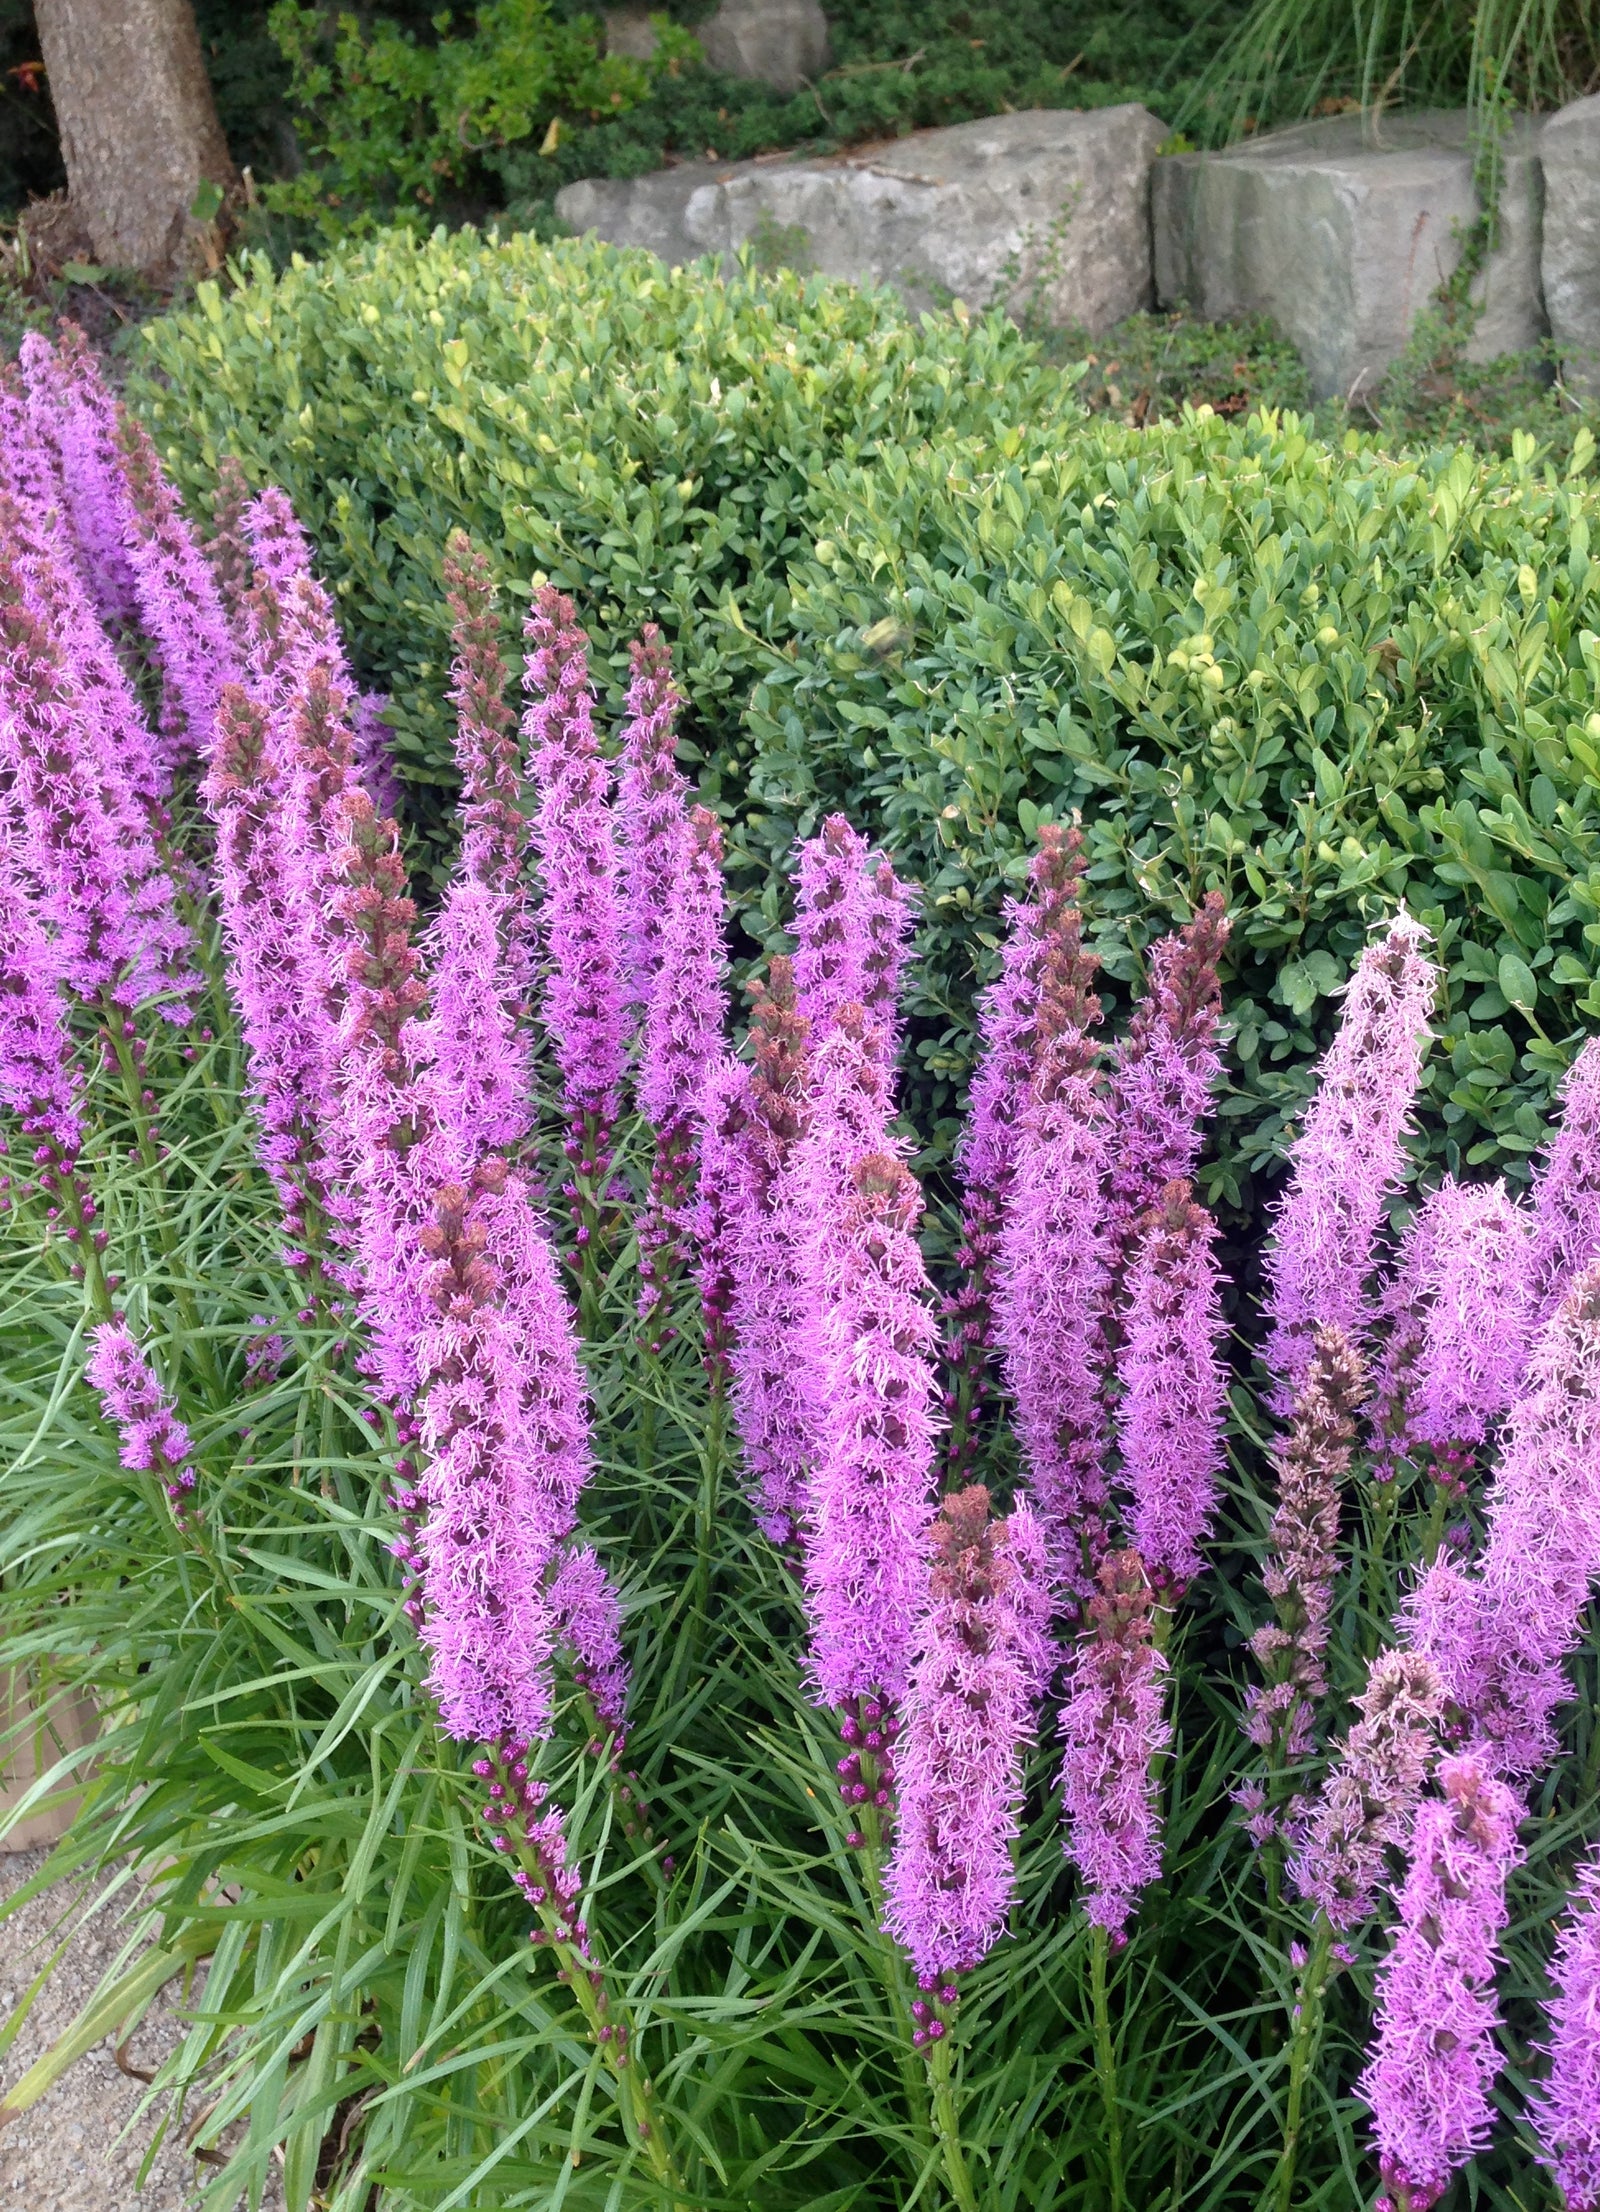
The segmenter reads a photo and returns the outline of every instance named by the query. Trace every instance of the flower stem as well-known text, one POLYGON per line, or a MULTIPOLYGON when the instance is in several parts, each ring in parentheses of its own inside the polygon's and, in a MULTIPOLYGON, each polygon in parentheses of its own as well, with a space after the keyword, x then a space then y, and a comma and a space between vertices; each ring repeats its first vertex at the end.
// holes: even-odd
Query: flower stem
POLYGON ((929 2069, 932 2082, 934 2115, 951 2196, 960 2212, 978 2212, 977 2202, 963 2152, 952 2064, 951 2038, 947 2033, 928 2046, 929 2069))
POLYGON ((1290 2212, 1303 2117, 1305 2086, 1319 2046, 1324 2010, 1324 1996, 1331 1953, 1333 1930, 1325 1915, 1319 1913, 1312 1951, 1302 1972, 1293 2019, 1288 2096, 1283 2143, 1276 2179, 1276 2212, 1290 2212))
POLYGON ((1107 2157, 1111 2212, 1122 2212, 1126 2202, 1123 2166, 1122 2127, 1115 2047, 1110 2018, 1107 1975, 1109 1938, 1106 1928, 1096 1925, 1091 1930, 1091 1977, 1094 2027, 1095 2069, 1100 2086, 1105 2119, 1107 2157))

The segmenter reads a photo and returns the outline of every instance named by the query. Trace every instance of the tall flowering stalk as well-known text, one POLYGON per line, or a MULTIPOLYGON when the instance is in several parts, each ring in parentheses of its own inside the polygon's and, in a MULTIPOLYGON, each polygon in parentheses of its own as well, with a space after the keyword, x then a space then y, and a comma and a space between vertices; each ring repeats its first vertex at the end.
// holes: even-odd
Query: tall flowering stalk
POLYGON ((1542 2046, 1550 2062, 1548 2074, 1531 2099, 1530 2109, 1544 2162, 1561 2190, 1566 2212, 1600 2212, 1600 1856, 1593 1855, 1579 1868, 1558 1935, 1551 1975, 1555 1993, 1548 2005, 1549 2041, 1542 2046))
POLYGON ((1129 1494, 1128 1529, 1158 1595, 1169 1604, 1201 1570, 1200 1550, 1215 1510, 1217 1479, 1224 1462, 1223 1430, 1228 1384, 1220 1350, 1224 1327, 1213 1219, 1194 1202, 1187 1182, 1173 1181, 1141 1223, 1142 1235, 1134 1242, 1116 1371, 1123 1391, 1115 1414, 1124 1483, 1129 1494))
POLYGON ((154 1475, 179 1531, 192 1529, 191 1503, 197 1485, 191 1437, 154 1370, 148 1354, 121 1315, 94 1328, 86 1378, 99 1396, 105 1418, 117 1428, 122 1438, 121 1463, 130 1470, 154 1475))
POLYGON ((1051 972, 1074 965, 1081 950, 1080 886, 1085 865, 1080 832, 1048 823, 1039 831, 1039 849, 1030 865, 1028 897, 1006 902, 1008 928, 1000 976, 984 995, 980 1010, 981 1052, 973 1079, 967 1122, 956 1160, 963 1190, 961 1284, 945 1306, 953 1386, 948 1397, 951 1470, 958 1475, 973 1457, 976 1421, 989 1387, 985 1371, 994 1330, 993 1302, 999 1265, 1000 1225, 1011 1186, 1020 1129, 1036 1069, 1038 1012, 1051 972))
POLYGON ((795 880, 796 905, 792 928, 797 941, 793 971, 799 1006, 819 1042, 843 1005, 864 1005, 867 995, 867 962, 870 946, 866 876, 869 858, 867 845, 842 814, 827 817, 819 834, 801 844, 795 880))
POLYGON ((1146 989, 1135 1008, 1127 1035, 1114 1052, 1109 1087, 1114 1134, 1109 1175, 1111 1213, 1119 1279, 1130 1265, 1144 1218, 1170 1183, 1192 1177, 1221 1064, 1216 1037, 1221 1014, 1219 966, 1231 930, 1221 893, 1209 892, 1192 921, 1153 947, 1146 989))
POLYGON ((1116 1941, 1122 1940, 1138 1896, 1160 1872, 1160 1818, 1152 1766, 1171 1741, 1171 1729, 1164 1712, 1165 1659, 1153 1641, 1153 1594, 1138 1552, 1125 1549, 1101 1561, 1082 1633, 1073 1648, 1066 1701, 1059 1718, 1064 1751, 1061 1781, 1067 1855, 1079 1873, 1088 1921, 1116 1941))
POLYGON ((503 997, 511 1006, 525 998, 531 986, 535 959, 530 911, 524 879, 529 833, 521 802, 522 776, 516 717, 506 699, 507 676, 493 582, 486 557, 459 531, 447 544, 443 571, 452 626, 453 649, 450 697, 456 711, 455 759, 462 781, 460 873, 470 880, 496 890, 507 903, 503 997))
POLYGON ((1533 1322, 1529 1221, 1502 1184, 1462 1185, 1448 1178, 1420 1209, 1406 1235, 1392 1291, 1383 1302, 1391 1325, 1375 1381, 1379 1473, 1388 1476, 1398 1459, 1425 1456, 1436 1479, 1448 1493, 1461 1493, 1475 1458, 1515 1399, 1525 1373, 1533 1322))
POLYGON ((1089 987, 1096 963, 1080 949, 1048 970, 1034 1021, 1037 1061, 1030 1097, 1021 1117, 999 1243, 997 1329, 1032 1501, 1040 1516, 1055 1578, 1067 1605, 1090 1594, 1108 1545, 1106 1461, 1111 1433, 1105 1405, 1105 1335, 1112 1249, 1103 1197, 1110 1123, 1091 1033, 1100 1005, 1089 987))
POLYGON ((1300 1134, 1289 1149, 1292 1171, 1268 1259, 1270 1336, 1264 1357, 1278 1384, 1278 1411, 1284 1411, 1309 1362, 1316 1329, 1335 1326, 1359 1346, 1372 1316, 1367 1287, 1384 1206, 1403 1176, 1403 1142, 1418 1085, 1439 970, 1421 952, 1428 933, 1402 910, 1381 939, 1362 954, 1347 989, 1338 1034, 1322 1060, 1300 1134))
POLYGON ((542 1012, 561 1077, 568 1124, 566 1151, 578 1180, 569 1191, 579 1223, 579 1245, 588 1243, 597 1226, 600 1195, 606 1182, 629 1039, 609 771, 597 750, 585 639, 569 599, 547 587, 537 594, 527 624, 525 733, 539 796, 533 832, 543 899, 541 922, 546 969, 542 1012))
POLYGON ((1440 1762, 1440 1797, 1426 1800, 1416 1817, 1408 1872, 1398 1894, 1400 1921, 1391 1950, 1379 1970, 1375 2037, 1360 2089, 1372 2109, 1385 2194, 1379 2212, 1427 2212, 1489 2136, 1494 2115, 1489 2093, 1500 2067, 1494 1982, 1507 1915, 1505 1883, 1523 1856, 1516 1834, 1522 1810, 1512 1792, 1470 1753, 1440 1762))
POLYGON ((910 949, 910 935, 915 909, 913 894, 886 858, 868 865, 864 888, 866 946, 863 958, 863 1007, 873 1048, 889 1078, 898 1060, 901 1030, 900 1000, 902 977, 910 949))
POLYGON ((750 1069, 730 1055, 723 1055, 708 1072, 695 1126, 696 1201, 694 1219, 701 1303, 704 1363, 720 1406, 728 1384, 732 1337, 732 1318, 745 1240, 751 1234, 760 1209, 762 1176, 750 1069))
POLYGON ((10 826, 0 822, 0 1103, 16 1118, 21 1148, 0 1147, 0 1203, 9 1206, 37 1194, 48 1220, 76 1250, 71 1270, 78 1279, 92 1269, 98 1280, 98 1255, 106 1236, 96 1225, 96 1207, 78 1167, 84 1136, 83 1079, 67 1020, 58 956, 36 918, 10 826))
POLYGON ((22 339, 19 357, 36 432, 58 455, 68 514, 77 547, 80 571, 102 618, 115 630, 124 630, 138 618, 138 590, 126 549, 127 489, 115 440, 115 406, 84 333, 70 322, 61 324, 56 345, 34 332, 22 339))
POLYGON ((807 1363, 821 1379, 815 1459, 807 1484, 804 1575, 810 1630, 810 1666, 819 1702, 840 1712, 847 1751, 839 1789, 856 1822, 854 1835, 875 1849, 892 1820, 897 1714, 908 1688, 913 1638, 929 1585, 925 1534, 933 1518, 934 1361, 937 1339, 925 1266, 915 1237, 922 1197, 912 1177, 891 1153, 868 1153, 852 1163, 838 1241, 837 1273, 822 1311, 810 1319, 819 1339, 807 1363))
POLYGON ((631 1004, 648 1006, 683 851, 683 828, 689 812, 688 782, 675 763, 677 723, 684 699, 673 677, 670 650, 656 625, 648 624, 630 648, 631 673, 622 734, 616 808, 620 861, 620 892, 626 987, 631 1004))
POLYGON ((656 967, 650 985, 637 1090, 639 1110, 656 1134, 649 1194, 639 1224, 642 1317, 652 1325, 669 1299, 677 1249, 690 1217, 697 1118, 711 1074, 723 1051, 725 966, 722 828, 708 808, 696 807, 683 831, 656 967))
POLYGON ((1442 1553, 1405 1607, 1408 1639, 1437 1664, 1451 1699, 1486 1764, 1518 1781, 1539 1774, 1556 1753, 1553 1713, 1573 1692, 1562 1661, 1579 1643, 1585 1610, 1600 1569, 1600 1264, 1578 1276, 1538 1339, 1524 1394, 1507 1419, 1498 1467, 1486 1501, 1487 1534, 1473 1574, 1442 1553))
POLYGON ((1250 1643, 1266 1681, 1249 1692, 1247 1729, 1252 1741, 1267 1752, 1275 1773, 1310 1751, 1316 1710, 1327 1690, 1325 1660, 1336 1571, 1341 1492, 1347 1479, 1356 1442, 1356 1414, 1366 1386, 1361 1360, 1339 1328, 1317 1329, 1294 1401, 1289 1427, 1273 1453, 1279 1496, 1270 1531, 1270 1560, 1262 1577, 1277 1618, 1254 1633, 1250 1643))
POLYGON ((243 667, 212 571, 146 430, 125 408, 115 409, 113 436, 124 482, 123 544, 133 576, 141 626, 151 640, 163 680, 161 728, 168 765, 209 756, 220 692, 243 677, 243 667))
POLYGON ((247 653, 250 644, 247 599, 253 580, 253 561, 245 531, 245 516, 253 496, 245 471, 235 454, 223 454, 217 464, 209 535, 205 551, 237 649, 247 653))
POLYGON ((352 711, 353 737, 353 765, 361 783, 369 793, 378 812, 385 817, 399 817, 405 795, 394 765, 391 729, 387 719, 391 701, 386 693, 360 689, 356 694, 352 711))
POLYGON ((529 1036, 506 997, 506 945, 516 921, 516 895, 458 872, 426 937, 424 952, 429 981, 429 1011, 417 1044, 428 1065, 432 1102, 458 1173, 464 1175, 483 1152, 514 1152, 528 1134, 532 1120, 533 1070, 529 1036))
POLYGON ((1561 1087, 1561 1116, 1533 1187, 1534 1225, 1531 1270, 1536 1321, 1543 1323, 1559 1304, 1571 1280, 1600 1257, 1600 1039, 1588 1039, 1569 1068, 1561 1087))

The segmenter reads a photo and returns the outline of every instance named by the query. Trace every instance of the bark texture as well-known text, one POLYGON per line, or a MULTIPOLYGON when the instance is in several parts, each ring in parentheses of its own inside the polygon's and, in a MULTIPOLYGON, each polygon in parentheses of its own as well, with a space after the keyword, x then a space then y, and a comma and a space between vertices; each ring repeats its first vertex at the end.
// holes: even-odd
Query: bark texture
POLYGON ((36 0, 36 18, 62 145, 72 206, 97 261, 159 278, 176 272, 194 259, 204 228, 190 215, 198 190, 207 180, 228 192, 237 182, 206 73, 191 0, 36 0))

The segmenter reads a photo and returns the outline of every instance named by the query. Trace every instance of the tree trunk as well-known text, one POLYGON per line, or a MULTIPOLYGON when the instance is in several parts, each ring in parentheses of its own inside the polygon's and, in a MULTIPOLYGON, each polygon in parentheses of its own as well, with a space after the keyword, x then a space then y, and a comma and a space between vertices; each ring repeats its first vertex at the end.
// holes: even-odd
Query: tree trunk
POLYGON ((204 65, 191 0, 36 0, 36 20, 62 144, 72 208, 98 262, 159 278, 175 274, 193 261, 207 225, 192 214, 200 188, 208 182, 226 193, 237 183, 204 65))

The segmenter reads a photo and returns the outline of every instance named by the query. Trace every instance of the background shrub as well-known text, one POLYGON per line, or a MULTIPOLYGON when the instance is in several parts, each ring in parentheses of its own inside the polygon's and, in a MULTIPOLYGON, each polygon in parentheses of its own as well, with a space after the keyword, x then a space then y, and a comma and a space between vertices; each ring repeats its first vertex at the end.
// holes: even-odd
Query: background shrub
POLYGON ((542 573, 572 592, 618 676, 625 635, 652 618, 672 637, 694 706, 686 747, 711 802, 752 794, 730 841, 751 935, 775 938, 792 841, 835 805, 884 838, 926 890, 913 1100, 923 1132, 942 1150, 969 1058, 971 993, 993 964, 999 906, 1040 816, 1081 806, 1093 840, 1101 944, 1113 983, 1132 979, 1146 934, 1216 884, 1239 912, 1228 990, 1239 1039, 1210 1195, 1247 1215, 1355 950, 1373 920, 1403 898, 1438 931, 1449 958, 1448 1049, 1434 1058, 1438 1151, 1473 1168, 1524 1161, 1579 1023, 1599 1014, 1600 877, 1592 794, 1600 752, 1600 589, 1592 438, 1581 431, 1560 471, 1524 436, 1501 461, 1457 449, 1397 455, 1353 435, 1329 447, 1292 414, 1226 422, 1204 413, 1142 431, 1077 409, 1073 384, 998 320, 908 317, 892 299, 785 273, 723 284, 590 244, 489 243, 470 234, 419 243, 394 236, 279 275, 256 263, 241 288, 151 328, 139 399, 189 492, 204 501, 219 453, 237 451, 255 482, 283 482, 316 534, 366 672, 389 689, 424 853, 438 849, 449 779, 438 564, 447 529, 460 522, 492 550, 515 604, 542 573))

